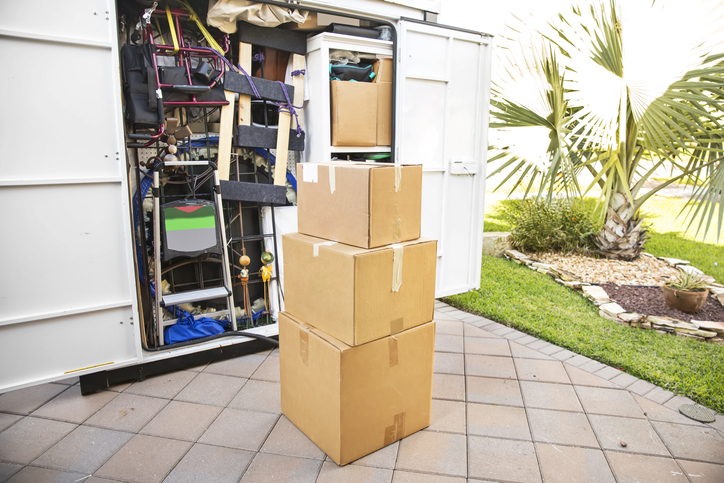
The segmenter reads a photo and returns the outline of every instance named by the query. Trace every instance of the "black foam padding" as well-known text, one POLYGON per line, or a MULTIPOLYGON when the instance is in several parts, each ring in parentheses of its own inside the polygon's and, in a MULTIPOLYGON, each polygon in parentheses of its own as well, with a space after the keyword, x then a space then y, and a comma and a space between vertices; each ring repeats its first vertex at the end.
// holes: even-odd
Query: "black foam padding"
POLYGON ((243 21, 238 22, 237 38, 239 42, 251 44, 258 46, 273 48, 284 51, 302 55, 306 55, 307 49, 307 38, 305 34, 284 29, 257 26, 243 21))
MULTIPOLYGON (((251 78, 258 92, 262 99, 271 101, 282 102, 286 102, 287 98, 285 96, 280 83, 275 81, 254 77, 251 78)), ((224 75, 224 90, 251 96, 253 99, 257 99, 256 95, 245 75, 234 72, 226 72, 224 75)), ((285 85, 290 101, 294 100, 294 86, 286 84, 285 85)))
POLYGON ((324 30, 328 32, 341 34, 345 35, 377 39, 380 33, 378 30, 342 24, 338 24, 332 23, 324 30))
POLYGON ((256 183, 221 180, 221 195, 223 200, 228 201, 242 201, 259 203, 278 204, 286 204, 286 187, 283 185, 277 185, 262 183, 256 183))
MULTIPOLYGON (((257 126, 239 126, 236 147, 264 148, 269 149, 275 149, 277 146, 277 129, 257 126)), ((289 144, 288 149, 294 151, 304 151, 304 146, 305 135, 303 132, 299 138, 295 130, 290 130, 289 139, 289 144)))

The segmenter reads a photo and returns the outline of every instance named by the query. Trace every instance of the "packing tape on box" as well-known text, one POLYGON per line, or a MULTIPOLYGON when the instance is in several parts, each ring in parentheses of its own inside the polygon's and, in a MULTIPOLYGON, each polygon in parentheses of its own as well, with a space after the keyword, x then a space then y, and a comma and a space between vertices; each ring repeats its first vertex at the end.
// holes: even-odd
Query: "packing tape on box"
POLYGON ((332 194, 336 191, 336 187, 335 166, 331 165, 328 168, 329 185, 330 189, 330 193, 332 194))
POLYGON ((313 257, 318 257, 319 253, 319 247, 322 246, 331 246, 336 244, 338 242, 332 241, 327 241, 323 242, 317 243, 313 245, 313 257))
POLYGON ((395 193, 398 193, 400 189, 402 172, 402 166, 400 165, 395 165, 395 180, 394 185, 395 193))
POLYGON ((388 338, 389 360, 389 367, 395 367, 398 363, 398 342, 395 336, 391 336, 388 338))
POLYGON ((313 163, 305 163, 301 165, 302 169, 302 178, 303 182, 308 183, 318 183, 318 165, 313 163))
POLYGON ((394 203, 394 207, 396 216, 393 221, 392 233, 393 239, 397 241, 401 240, 402 236, 401 219, 401 213, 399 200, 395 196, 394 203))
POLYGON ((398 333, 402 331, 404 327, 403 318, 397 318, 399 319, 392 320, 390 323, 390 335, 398 333))
POLYGON ((303 327, 300 333, 300 356, 303 364, 308 366, 308 358, 309 332, 309 328, 303 327))
POLYGON ((395 442, 403 437, 405 433, 405 426, 406 412, 395 414, 394 419, 394 423, 390 426, 386 427, 385 430, 384 445, 386 446, 395 442))
POLYGON ((389 246, 393 249, 393 262, 392 285, 392 292, 399 292, 402 282, 402 269, 403 255, 404 247, 399 244, 393 244, 389 246))

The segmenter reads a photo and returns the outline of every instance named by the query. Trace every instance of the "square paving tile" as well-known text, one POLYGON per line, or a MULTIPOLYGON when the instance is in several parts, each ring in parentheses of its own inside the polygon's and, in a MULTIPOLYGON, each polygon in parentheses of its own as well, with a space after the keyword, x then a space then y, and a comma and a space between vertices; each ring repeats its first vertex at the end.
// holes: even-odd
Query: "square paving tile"
MULTIPOLYGON (((619 481, 623 483, 683 483, 687 482, 687 478, 683 475, 682 470, 672 458, 668 458, 634 454, 607 451, 606 453, 611 467, 619 481)), ((700 482, 699 478, 692 481, 700 482)))
MULTIPOLYGON (((0 432, 1 432, 17 422, 23 418, 23 416, 11 414, 4 413, 0 413, 0 432)), ((463 392, 464 390, 464 383, 463 385, 463 392)))
POLYGON ((432 397, 439 399, 458 400, 465 401, 465 377, 461 375, 441 374, 433 374, 433 384, 432 397))
POLYGON ((226 408, 217 418, 198 441, 200 443, 222 446, 253 451, 258 451, 276 423, 278 415, 253 411, 231 409, 226 408))
POLYGON ((474 436, 469 436, 468 441, 469 477, 473 478, 531 483, 536 482, 541 482, 541 477, 533 443, 528 441, 516 441, 474 436))
POLYGON ((673 397, 674 397, 674 393, 670 391, 664 389, 660 387, 655 387, 653 390, 645 394, 645 397, 651 400, 660 404, 664 404, 668 401, 673 397))
POLYGON ((595 371, 595 375, 604 379, 609 380, 613 379, 613 378, 623 374, 624 373, 620 370, 610 366, 607 366, 602 369, 596 372, 595 371))
POLYGON ((463 339, 462 335, 453 335, 437 334, 435 340, 435 352, 444 352, 463 353, 463 339))
POLYGON ((350 483, 390 483, 392 479, 393 471, 388 469, 384 469, 365 466, 348 465, 341 467, 330 461, 326 461, 323 465, 318 477, 315 483, 337 483, 341 482, 350 483))
POLYGON ((434 373, 457 374, 462 375, 465 373, 464 362, 464 358, 463 354, 455 353, 444 353, 436 352, 434 355, 434 373))
POLYGON ((564 367, 566 370, 570 379, 571 383, 577 386, 586 386, 610 388, 618 388, 618 386, 604 379, 592 374, 572 366, 564 362, 564 367))
POLYGON ((235 409, 244 409, 279 414, 281 413, 280 390, 280 383, 253 380, 249 380, 227 406, 235 409))
POLYGON ((197 376, 197 373, 190 371, 178 371, 151 377, 143 381, 134 382, 131 386, 125 389, 124 393, 140 395, 168 399, 172 399, 186 386, 190 383, 193 378, 197 376))
POLYGON ((589 414, 601 414, 615 416, 624 416, 633 418, 646 419, 642 411, 628 391, 621 389, 613 389, 581 386, 576 388, 576 391, 585 411, 589 414))
POLYGON ((435 318, 436 326, 436 334, 441 335, 450 335, 459 336, 463 335, 463 322, 456 320, 448 318, 435 318))
POLYGON ((280 382, 280 372, 279 357, 267 357, 252 375, 250 378, 256 380, 261 380, 273 382, 280 382))
POLYGON ((540 352, 551 356, 564 350, 560 347, 552 344, 549 344, 549 345, 541 347, 542 348, 536 349, 540 352))
POLYGON ((509 343, 507 339, 470 337, 464 337, 465 354, 472 354, 491 355, 500 356, 511 356, 511 352, 509 347, 509 343))
POLYGON ((531 440, 531 436, 525 409, 517 407, 488 405, 482 404, 469 403, 467 412, 468 434, 473 435, 496 437, 514 439, 531 440))
POLYGON ((210 373, 199 373, 175 398, 175 400, 201 404, 226 407, 244 385, 247 379, 210 373))
POLYGON ((636 394, 641 395, 645 395, 650 392, 657 387, 650 383, 642 380, 638 380, 638 381, 630 385, 626 389, 636 394))
POLYGON ((217 483, 237 483, 253 458, 256 453, 235 449, 199 444, 195 444, 175 467, 163 483, 193 483, 207 481, 217 483))
POLYGON ((187 452, 192 444, 187 442, 142 435, 135 435, 124 447, 107 461, 95 474, 100 477, 140 483, 157 483, 162 481, 170 472, 187 452))
POLYGON ((463 333, 465 337, 486 338, 498 338, 489 331, 480 328, 470 324, 465 323, 463 326, 463 333))
POLYGON ((550 354, 553 358, 561 361, 565 361, 572 358, 577 356, 577 354, 568 350, 563 350, 559 352, 551 352, 550 354))
POLYGON ((459 401, 452 401, 433 399, 431 410, 431 424, 427 429, 431 431, 439 431, 464 434, 466 433, 466 409, 465 402, 459 401))
POLYGON ((222 361, 214 362, 207 366, 202 372, 232 376, 243 378, 249 378, 265 360, 267 356, 259 354, 250 354, 222 361))
POLYGON ((466 483, 466 479, 458 477, 451 477, 435 475, 430 475, 422 473, 418 473, 396 470, 393 476, 392 483, 466 483))
MULTIPOLYGON (((384 447, 357 460, 351 463, 353 465, 357 465, 368 466, 387 469, 394 469, 396 462, 399 449, 399 441, 384 447)), ((328 456, 327 461, 332 461, 328 456)))
POLYGON ((639 380, 639 379, 634 376, 624 373, 623 373, 609 380, 611 382, 621 387, 626 388, 634 383, 639 380))
POLYGON ((522 345, 514 341, 509 341, 512 356, 515 358, 535 359, 544 360, 556 360, 551 357, 538 351, 528 347, 522 345))
POLYGON ((122 431, 133 432, 135 433, 139 431, 159 412, 170 402, 168 400, 130 394, 121 393, 105 406, 86 421, 84 424, 122 431))
POLYGON ((261 449, 262 452, 290 456, 322 460, 326 457, 325 453, 292 423, 286 417, 282 415, 277 422, 261 449))
POLYGON ((695 481, 698 483, 721 483, 724 479, 724 465, 718 464, 720 465, 693 461, 679 460, 679 464, 683 467, 685 473, 689 476, 691 481, 695 481))
POLYGON ((420 431, 401 440, 396 469, 422 472, 453 476, 466 476, 467 472, 466 437, 463 435, 433 432, 429 431, 420 431))
POLYGON ((505 357, 465 354, 465 370, 467 375, 515 379, 516 375, 515 369, 513 363, 512 357, 505 357))
POLYGON ((616 483, 603 451, 597 449, 583 448, 535 443, 543 477, 546 483, 581 483, 585 482, 596 483, 616 483))
POLYGON ((14 475, 7 483, 72 483, 90 481, 90 479, 86 480, 87 474, 65 472, 58 470, 29 466, 27 466, 14 475))
POLYGON ((79 424, 85 421, 108 403, 119 394, 107 391, 101 391, 82 397, 79 385, 74 385, 47 403, 42 406, 33 413, 34 416, 65 421, 79 424))
POLYGON ((688 418, 679 412, 668 408, 652 401, 644 397, 633 394, 632 396, 647 418, 652 421, 659 421, 700 426, 704 426, 703 424, 692 419, 688 418))
POLYGON ((85 426, 79 426, 72 432, 34 461, 33 465, 52 468, 72 472, 78 472, 88 474, 92 474, 131 439, 133 435, 129 433, 85 426))
POLYGON ((552 361, 515 358, 515 364, 519 380, 525 380, 568 384, 570 382, 567 374, 561 362, 553 360, 552 361))
POLYGON ((524 401, 526 407, 570 411, 583 411, 572 385, 546 383, 530 381, 520 381, 520 385, 524 401))
POLYGON ((641 453, 653 455, 671 456, 652 426, 647 420, 598 415, 589 415, 589 420, 600 442, 603 449, 635 453, 641 453))
POLYGON ((141 430, 141 434, 194 442, 200 437, 216 418, 223 409, 219 407, 176 401, 172 401, 167 405, 141 430))
POLYGON ((574 412, 566 412, 532 408, 528 408, 527 413, 534 441, 543 443, 560 444, 599 448, 598 442, 585 414, 574 412))
POLYGON ((466 376, 467 394, 467 401, 470 402, 516 406, 523 407, 523 402, 519 385, 518 380, 510 380, 471 376, 466 376))
POLYGON ((714 429, 706 427, 701 427, 664 422, 651 422, 674 457, 680 458, 700 460, 713 463, 724 463, 724 438, 714 429))
POLYGON ((322 464, 321 460, 301 458, 264 453, 258 453, 249 468, 241 479, 241 483, 266 483, 270 482, 279 483, 314 483, 318 477, 322 464))
POLYGON ((31 417, 25 417, 0 434, 0 459, 6 462, 28 464, 47 450, 76 428, 74 424, 31 417))
POLYGON ((592 360, 588 362, 579 366, 579 368, 583 370, 591 373, 595 373, 607 367, 606 365, 594 360, 592 360))
POLYGON ((0 411, 24 415, 28 415, 36 409, 62 392, 68 389, 68 385, 56 384, 42 384, 0 394, 0 411))
POLYGON ((22 469, 23 469, 23 464, 17 464, 0 462, 0 482, 4 482, 8 481, 11 477, 22 469))

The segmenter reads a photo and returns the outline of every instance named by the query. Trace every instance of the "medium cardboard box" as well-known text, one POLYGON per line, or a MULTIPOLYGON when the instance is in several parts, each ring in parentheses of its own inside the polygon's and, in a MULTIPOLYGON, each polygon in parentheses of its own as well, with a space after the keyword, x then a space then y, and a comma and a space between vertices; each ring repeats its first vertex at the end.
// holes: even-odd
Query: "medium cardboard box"
POLYGON ((283 235, 285 310, 294 316, 351 346, 361 345, 431 321, 434 311, 437 247, 436 240, 422 239, 374 249, 363 249, 301 234, 283 235))
POLYGON ((377 61, 374 66, 374 71, 376 75, 373 82, 377 84, 378 88, 377 101, 377 113, 376 144, 379 146, 391 146, 392 106, 392 77, 393 61, 389 58, 382 58, 377 61))
POLYGON ((351 347, 281 311, 279 318, 281 399, 282 413, 339 465, 344 465, 426 427, 430 424, 435 328, 433 322, 361 346, 351 347))
POLYGON ((413 239, 420 238, 422 170, 422 165, 398 165, 387 163, 367 163, 329 162, 325 163, 300 163, 297 168, 298 188, 298 230, 303 233, 364 248, 372 248, 413 239))
POLYGON ((331 94, 331 133, 333 146, 358 146, 363 147, 376 145, 377 121, 377 85, 372 83, 332 80, 330 84, 331 94))

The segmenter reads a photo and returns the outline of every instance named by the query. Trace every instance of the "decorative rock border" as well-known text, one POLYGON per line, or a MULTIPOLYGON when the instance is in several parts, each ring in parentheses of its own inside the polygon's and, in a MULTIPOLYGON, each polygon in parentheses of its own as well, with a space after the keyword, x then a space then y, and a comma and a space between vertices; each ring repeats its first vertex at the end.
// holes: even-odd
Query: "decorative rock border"
MULTIPOLYGON (((724 345, 724 323, 720 322, 693 320, 689 322, 668 317, 648 315, 628 312, 610 298, 602 287, 582 281, 577 275, 548 264, 542 263, 516 250, 508 249, 503 252, 504 257, 538 272, 544 273, 554 278, 556 282, 579 292, 599 308, 599 314, 603 317, 624 325, 636 328, 655 330, 663 334, 673 334, 684 337, 692 338, 702 341, 724 345)), ((709 283, 708 287, 713 297, 724 305, 724 286, 717 283, 713 277, 705 276, 701 270, 691 266, 689 261, 670 258, 660 257, 669 265, 683 271, 704 275, 709 283)), ((645 252, 644 255, 652 257, 654 256, 645 252)))

